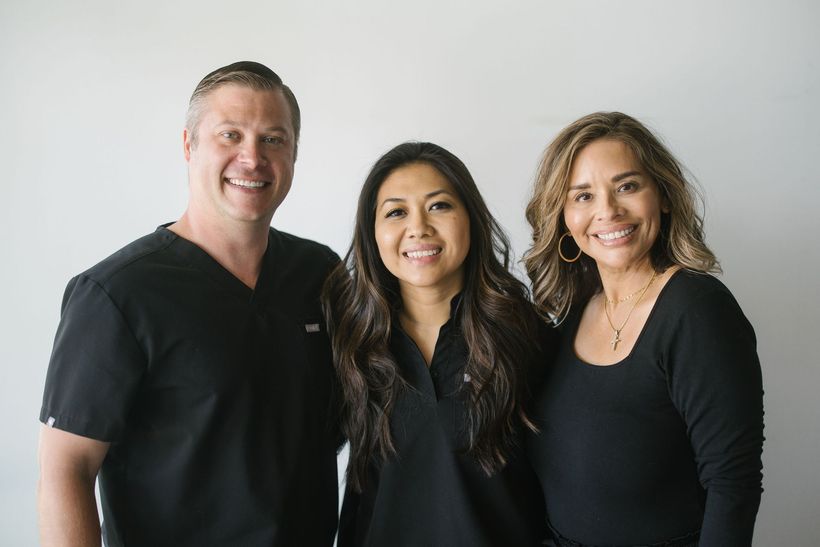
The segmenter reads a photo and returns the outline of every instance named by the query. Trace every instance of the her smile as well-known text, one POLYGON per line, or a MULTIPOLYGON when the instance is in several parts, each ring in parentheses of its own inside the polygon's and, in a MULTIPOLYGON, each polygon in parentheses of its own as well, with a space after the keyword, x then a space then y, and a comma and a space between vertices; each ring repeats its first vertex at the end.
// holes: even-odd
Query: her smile
POLYGON ((632 225, 623 229, 614 231, 606 232, 602 232, 594 234, 594 236, 602 240, 607 241, 612 241, 617 239, 622 238, 630 234, 635 231, 637 225, 632 225))
POLYGON ((442 252, 442 247, 433 247, 435 248, 420 249, 405 251, 402 254, 406 257, 412 259, 418 259, 437 255, 442 252))

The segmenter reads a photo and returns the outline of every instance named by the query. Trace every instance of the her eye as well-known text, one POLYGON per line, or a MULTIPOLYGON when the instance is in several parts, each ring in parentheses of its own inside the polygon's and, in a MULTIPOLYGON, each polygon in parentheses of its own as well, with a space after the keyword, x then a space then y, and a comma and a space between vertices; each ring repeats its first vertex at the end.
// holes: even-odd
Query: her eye
POLYGON ((397 218, 404 215, 404 210, 400 208, 390 209, 385 215, 385 218, 397 218))
POLYGON ((629 181, 624 183, 618 188, 619 193, 620 192, 628 192, 637 189, 638 186, 636 182, 632 181, 629 181))
POLYGON ((443 201, 433 203, 430 207, 430 210, 446 210, 451 209, 453 208, 451 204, 447 202, 443 201))
POLYGON ((579 192, 573 199, 574 201, 579 202, 583 202, 588 201, 592 198, 592 194, 588 192, 579 192))

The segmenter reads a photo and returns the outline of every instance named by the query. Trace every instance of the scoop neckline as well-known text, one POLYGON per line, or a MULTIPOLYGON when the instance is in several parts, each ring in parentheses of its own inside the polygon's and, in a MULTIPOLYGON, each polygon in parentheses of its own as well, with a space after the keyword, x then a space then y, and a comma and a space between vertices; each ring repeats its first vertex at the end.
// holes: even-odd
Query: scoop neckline
POLYGON ((574 322, 573 329, 570 339, 572 354, 576 362, 586 367, 600 369, 621 368, 622 365, 631 359, 640 345, 647 329, 655 314, 657 309, 667 290, 680 273, 687 270, 681 267, 672 274, 659 293, 647 319, 642 328, 630 352, 622 359, 610 364, 601 364, 591 363, 581 358, 577 353, 575 349, 575 343, 577 336, 580 323, 580 313, 576 322, 574 322))

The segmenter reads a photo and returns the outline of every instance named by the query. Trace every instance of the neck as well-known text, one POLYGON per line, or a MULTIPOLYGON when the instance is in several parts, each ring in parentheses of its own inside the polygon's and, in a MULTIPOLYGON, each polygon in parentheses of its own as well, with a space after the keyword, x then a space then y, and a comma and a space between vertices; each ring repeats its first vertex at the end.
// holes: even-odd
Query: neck
POLYGON ((614 271, 598 267, 605 299, 616 303, 643 289, 653 276, 654 269, 648 259, 640 263, 622 270, 614 271))
POLYGON ((423 327, 440 327, 448 321, 450 317, 452 299, 460 290, 443 290, 423 288, 401 287, 402 307, 401 317, 403 322, 408 322, 423 327))
POLYGON ((263 223, 235 223, 215 222, 200 218, 189 209, 177 222, 168 227, 169 230, 199 246, 215 260, 247 286, 254 289, 261 269, 262 258, 267 248, 269 219, 267 225, 263 223))

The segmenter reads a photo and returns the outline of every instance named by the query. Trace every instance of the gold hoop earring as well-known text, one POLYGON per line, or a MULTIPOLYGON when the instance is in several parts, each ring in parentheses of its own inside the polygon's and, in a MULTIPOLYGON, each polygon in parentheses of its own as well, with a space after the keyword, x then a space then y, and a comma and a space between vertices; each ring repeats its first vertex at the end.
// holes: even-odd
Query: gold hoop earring
POLYGON ((564 262, 571 263, 576 261, 581 257, 582 251, 579 246, 577 257, 570 259, 564 256, 561 249, 562 243, 566 236, 572 237, 570 232, 566 232, 566 233, 562 235, 559 241, 557 250, 560 257, 564 262))

